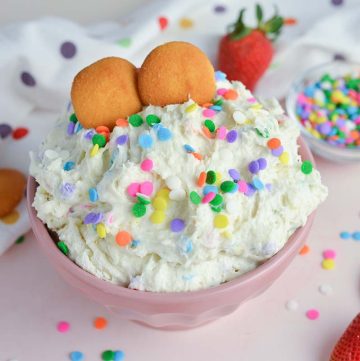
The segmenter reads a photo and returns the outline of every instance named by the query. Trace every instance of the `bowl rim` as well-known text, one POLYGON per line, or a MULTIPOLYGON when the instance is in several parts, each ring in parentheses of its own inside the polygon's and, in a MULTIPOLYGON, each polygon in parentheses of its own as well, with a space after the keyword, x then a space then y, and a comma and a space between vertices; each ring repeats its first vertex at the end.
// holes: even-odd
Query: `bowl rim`
MULTIPOLYGON (((241 286, 242 287, 254 281, 275 269, 278 263, 289 253, 295 252, 314 220, 316 209, 308 216, 304 226, 298 227, 290 237, 282 248, 273 256, 257 267, 233 279, 218 285, 203 289, 192 291, 168 292, 162 292, 140 291, 128 288, 99 278, 83 269, 59 250, 49 233, 46 227, 37 216, 35 208, 32 205, 37 185, 35 178, 29 175, 27 183, 27 208, 32 229, 38 242, 48 249, 51 257, 61 257, 61 261, 67 272, 74 274, 83 281, 87 283, 91 282, 92 285, 101 290, 114 295, 141 301, 145 298, 154 303, 162 303, 167 302, 171 303, 182 302, 193 302, 194 300, 229 292, 241 286)), ((298 141, 300 148, 301 157, 305 160, 310 160, 315 165, 313 156, 309 148, 301 136, 299 136, 298 141)))

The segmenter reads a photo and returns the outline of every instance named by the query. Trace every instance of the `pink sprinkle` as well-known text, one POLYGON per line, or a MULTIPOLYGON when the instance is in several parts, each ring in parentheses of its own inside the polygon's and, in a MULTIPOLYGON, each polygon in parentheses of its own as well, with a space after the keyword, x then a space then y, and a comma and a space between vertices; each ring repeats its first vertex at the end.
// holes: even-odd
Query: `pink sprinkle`
POLYGON ((246 100, 250 103, 256 103, 257 102, 256 98, 252 97, 253 98, 249 98, 246 100))
POLYGON ((239 182, 238 180, 238 184, 237 182, 238 186, 239 192, 244 193, 246 193, 248 189, 248 185, 247 184, 244 180, 240 180, 239 182))
POLYGON ((227 130, 225 126, 223 126, 219 127, 216 131, 216 134, 217 138, 222 140, 226 138, 227 130))
POLYGON ((57 325, 57 330, 62 333, 64 333, 68 331, 69 331, 70 327, 70 324, 68 322, 64 321, 60 321, 57 325))
POLYGON ((132 197, 135 197, 138 192, 139 192, 140 188, 140 185, 141 184, 133 182, 135 183, 131 183, 127 188, 127 190, 128 194, 132 197))
POLYGON ((228 89, 223 88, 219 88, 216 93, 219 95, 223 96, 228 90, 228 89))
POLYGON ((306 312, 306 317, 310 320, 317 320, 315 319, 319 318, 320 314, 318 310, 314 309, 311 309, 306 312))
POLYGON ((323 254, 324 259, 335 259, 336 257, 336 253, 335 251, 331 249, 328 249, 324 251, 323 254))
POLYGON ((142 170, 146 172, 150 172, 152 170, 153 166, 153 161, 150 159, 147 158, 143 160, 140 166, 142 170))
POLYGON ((140 184, 140 193, 145 195, 150 196, 152 194, 153 190, 153 183, 149 181, 146 181, 140 184))
POLYGON ((114 216, 113 213, 109 213, 107 217, 106 223, 109 225, 110 225, 112 224, 114 220, 114 216))
POLYGON ((209 118, 213 117, 216 113, 216 111, 212 109, 204 109, 202 113, 204 117, 209 117, 209 118))
POLYGON ((206 204, 204 203, 208 203, 210 202, 215 198, 216 194, 214 192, 210 192, 208 193, 203 197, 202 202, 202 203, 206 204))

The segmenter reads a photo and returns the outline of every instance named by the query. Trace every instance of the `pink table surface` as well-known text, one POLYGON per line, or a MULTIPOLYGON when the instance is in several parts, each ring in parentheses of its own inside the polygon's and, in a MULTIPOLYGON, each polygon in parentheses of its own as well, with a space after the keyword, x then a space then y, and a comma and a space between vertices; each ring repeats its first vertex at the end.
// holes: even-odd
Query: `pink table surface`
POLYGON ((27 234, 25 243, 16 245, 0 258, 0 361, 29 361, 50 360, 55 361, 68 360, 68 353, 75 350, 83 352, 88 360, 100 360, 101 352, 106 349, 122 349, 126 354, 125 360, 170 360, 174 361, 191 360, 261 361, 265 360, 288 361, 327 361, 331 347, 360 308, 360 242, 339 239, 339 232, 345 230, 352 232, 360 229, 360 165, 339 165, 316 159, 325 184, 329 187, 329 198, 318 210, 317 217, 308 241, 311 251, 308 255, 298 256, 289 268, 269 290, 256 299, 241 306, 237 312, 212 324, 194 330, 175 332, 153 330, 121 319, 76 292, 63 282, 40 252, 32 233, 27 234), (336 268, 328 271, 321 268, 322 250, 331 248, 337 251, 336 268), (91 324, 96 316, 104 316, 110 321, 106 330, 98 331, 91 324), (56 329, 56 325, 61 319, 71 323, 71 331, 61 335, 56 329), (314 321, 307 320, 305 313, 310 307, 320 310, 320 318, 314 321), (317 290, 320 284, 330 284, 334 291, 330 296, 323 295, 317 290), (292 298, 299 303, 298 311, 288 311, 284 304, 292 298))

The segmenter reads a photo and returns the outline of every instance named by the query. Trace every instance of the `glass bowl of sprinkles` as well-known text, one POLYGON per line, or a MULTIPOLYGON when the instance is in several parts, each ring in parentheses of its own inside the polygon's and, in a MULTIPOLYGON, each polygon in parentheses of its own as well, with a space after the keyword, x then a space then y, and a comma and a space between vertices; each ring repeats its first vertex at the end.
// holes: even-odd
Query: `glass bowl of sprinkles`
POLYGON ((302 134, 314 152, 320 156, 338 162, 345 162, 360 161, 360 64, 337 60, 311 68, 300 76, 293 84, 286 99, 286 107, 289 116, 297 122, 301 129, 302 134))

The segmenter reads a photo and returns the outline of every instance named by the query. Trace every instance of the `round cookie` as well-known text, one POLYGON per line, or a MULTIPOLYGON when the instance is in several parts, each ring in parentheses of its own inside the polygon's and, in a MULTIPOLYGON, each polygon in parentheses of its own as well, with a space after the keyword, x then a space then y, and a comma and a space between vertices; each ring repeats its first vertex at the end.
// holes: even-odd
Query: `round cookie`
POLYGON ((0 217, 3 217, 11 213, 14 208, 19 204, 24 194, 24 190, 26 182, 24 175, 18 171, 13 169, 4 169, 0 169, 0 217))
POLYGON ((90 65, 79 72, 75 77, 72 85, 71 94, 71 98, 75 113, 79 121, 84 128, 95 128, 101 125, 107 126, 110 130, 114 127, 117 119, 124 118, 141 110, 142 106, 137 90, 137 71, 136 67, 125 59, 114 57, 108 57, 100 60, 90 65))
POLYGON ((144 61, 139 71, 138 78, 138 87, 141 100, 144 105, 156 105, 163 106, 169 104, 185 103, 190 98, 200 104, 207 103, 211 101, 215 93, 215 84, 214 69, 208 57, 197 47, 187 42, 174 41, 159 46, 151 51, 144 61))

